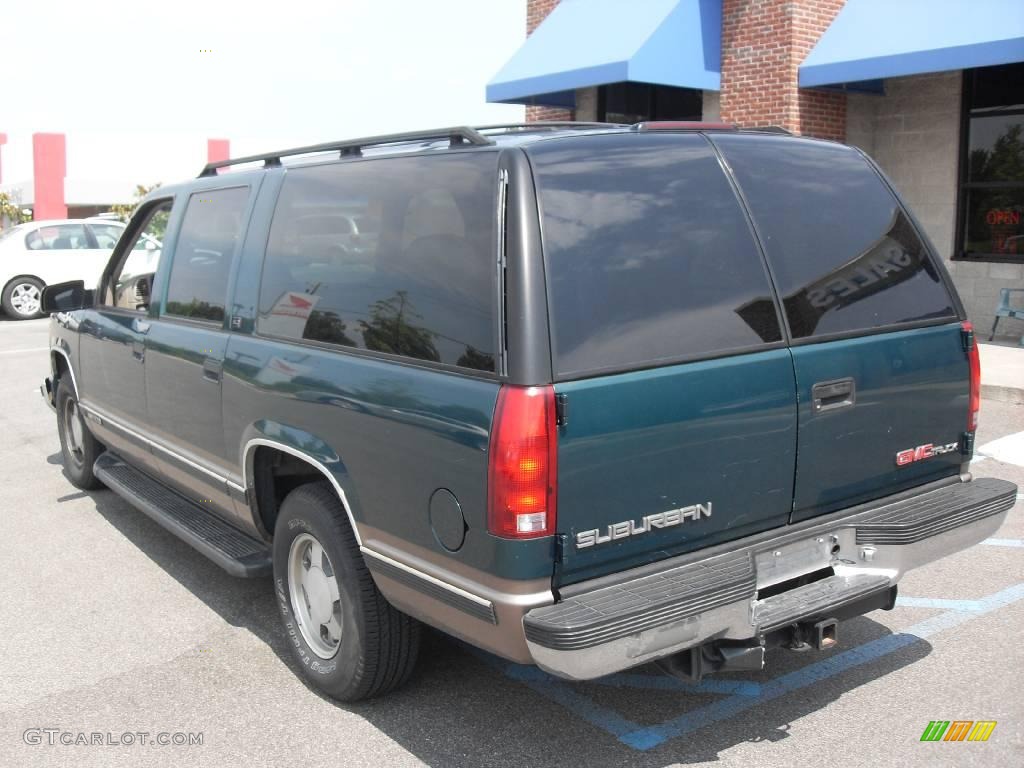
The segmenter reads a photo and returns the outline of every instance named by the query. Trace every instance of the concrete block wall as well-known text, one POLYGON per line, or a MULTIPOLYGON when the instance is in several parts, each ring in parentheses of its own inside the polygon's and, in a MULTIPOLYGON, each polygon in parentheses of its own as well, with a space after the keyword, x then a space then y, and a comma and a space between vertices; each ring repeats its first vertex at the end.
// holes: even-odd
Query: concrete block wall
MULTIPOLYGON (((957 249, 956 235, 962 75, 961 71, 953 71, 885 80, 885 95, 850 94, 847 99, 846 124, 846 141, 863 149, 876 160, 916 215, 949 269, 970 318, 986 338, 992 324, 1000 287, 1024 288, 1024 265, 951 260, 957 249)), ((1024 330, 1023 323, 1005 320, 1000 323, 1000 333, 1020 335, 1024 330)))
POLYGON ((716 91, 705 90, 702 94, 702 120, 706 122, 717 122, 721 121, 721 101, 720 92, 716 91))

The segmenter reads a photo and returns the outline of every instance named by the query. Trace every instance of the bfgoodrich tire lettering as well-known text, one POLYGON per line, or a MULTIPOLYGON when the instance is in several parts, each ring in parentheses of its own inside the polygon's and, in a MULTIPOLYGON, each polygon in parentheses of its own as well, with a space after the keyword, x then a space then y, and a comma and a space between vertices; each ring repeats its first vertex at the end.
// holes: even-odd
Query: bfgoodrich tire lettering
POLYGON ((73 390, 67 382, 64 376, 58 382, 56 394, 57 423, 63 463, 67 475, 73 485, 84 490, 92 490, 104 487, 93 473, 93 464, 104 450, 103 446, 91 433, 85 421, 84 414, 79 406, 73 390))
POLYGON ((293 490, 282 503, 274 533, 274 587, 287 641, 307 680, 324 693, 340 701, 355 701, 380 695, 398 687, 408 679, 414 667, 420 640, 420 623, 393 608, 378 591, 366 567, 341 502, 331 486, 326 483, 310 483, 293 490), (293 603, 306 595, 292 577, 296 555, 307 568, 318 568, 310 602, 297 606, 293 603), (337 596, 337 618, 329 618, 329 611, 308 608, 325 594, 324 579, 329 570, 337 588, 331 586, 331 597, 337 596), (322 548, 324 557, 310 562, 311 540, 322 548), (313 649, 306 636, 319 631, 325 641, 313 649), (331 656, 324 658, 336 635, 341 634, 331 656))

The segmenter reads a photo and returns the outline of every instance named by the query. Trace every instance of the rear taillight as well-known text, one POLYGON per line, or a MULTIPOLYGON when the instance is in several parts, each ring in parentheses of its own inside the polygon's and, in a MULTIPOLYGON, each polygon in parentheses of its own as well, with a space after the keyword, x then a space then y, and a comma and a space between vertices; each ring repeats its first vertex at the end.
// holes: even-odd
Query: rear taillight
POLYGON ((967 432, 973 432, 977 429, 980 406, 981 376, 979 351, 972 323, 966 320, 962 325, 968 355, 970 371, 969 408, 967 427, 967 432))
POLYGON ((555 394, 552 387, 528 387, 504 386, 499 390, 489 450, 488 529, 492 534, 503 537, 521 539, 551 535, 555 532, 556 512, 556 416, 555 394))

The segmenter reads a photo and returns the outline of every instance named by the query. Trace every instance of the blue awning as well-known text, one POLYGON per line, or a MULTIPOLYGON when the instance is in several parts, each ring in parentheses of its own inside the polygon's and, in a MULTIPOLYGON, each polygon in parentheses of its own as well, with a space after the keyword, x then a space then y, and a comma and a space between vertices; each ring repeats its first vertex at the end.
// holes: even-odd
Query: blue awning
POLYGON ((562 0, 486 87, 487 101, 494 102, 573 106, 576 89, 619 82, 633 82, 711 90, 720 89, 721 0, 562 0))
POLYGON ((804 87, 824 86, 907 75, 995 65, 1024 61, 1024 2, 1017 0, 849 0, 799 68, 799 86, 804 87))

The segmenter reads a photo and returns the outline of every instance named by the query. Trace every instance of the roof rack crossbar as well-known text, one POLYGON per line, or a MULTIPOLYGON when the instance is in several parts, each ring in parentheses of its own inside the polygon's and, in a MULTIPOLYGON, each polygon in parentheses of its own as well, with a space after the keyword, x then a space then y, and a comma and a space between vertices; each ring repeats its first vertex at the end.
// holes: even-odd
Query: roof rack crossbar
POLYGON ((281 166, 281 159, 285 157, 333 151, 338 151, 343 156, 359 156, 363 148, 383 145, 448 139, 451 147, 466 144, 478 146, 492 145, 494 142, 473 128, 462 126, 447 128, 382 135, 306 146, 286 150, 207 163, 198 177, 216 176, 218 169, 236 165, 263 161, 265 169, 281 166))

